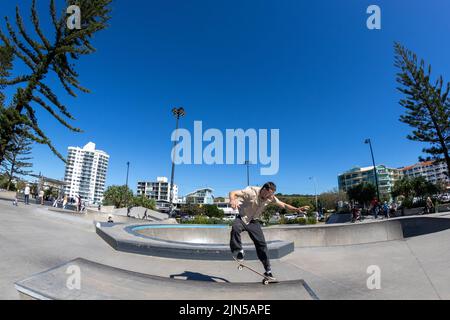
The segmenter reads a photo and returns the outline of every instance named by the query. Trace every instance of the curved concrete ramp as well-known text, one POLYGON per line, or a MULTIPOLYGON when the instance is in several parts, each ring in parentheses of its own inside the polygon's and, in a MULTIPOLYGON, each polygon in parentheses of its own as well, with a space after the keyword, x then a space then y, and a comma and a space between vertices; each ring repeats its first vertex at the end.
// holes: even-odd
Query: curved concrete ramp
POLYGON ((78 258, 57 267, 30 277, 15 284, 16 288, 23 299, 78 300, 171 300, 239 300, 243 299, 254 300, 276 299, 283 300, 290 299, 297 300, 307 300, 318 299, 303 280, 286 281, 265 286, 261 283, 237 283, 215 282, 173 279, 143 274, 116 268, 83 259, 78 258), (75 278, 79 270, 80 282, 75 278))

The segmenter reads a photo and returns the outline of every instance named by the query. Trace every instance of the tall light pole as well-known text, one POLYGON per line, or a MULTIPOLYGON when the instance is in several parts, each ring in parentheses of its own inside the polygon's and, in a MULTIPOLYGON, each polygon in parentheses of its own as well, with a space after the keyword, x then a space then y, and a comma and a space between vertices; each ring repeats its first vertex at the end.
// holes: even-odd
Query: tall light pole
POLYGON ((130 162, 125 163, 127 164, 127 168, 126 181, 126 186, 128 189, 128 184, 129 170, 130 162))
POLYGON ((315 177, 309 177, 310 180, 313 180, 315 189, 315 202, 317 213, 318 211, 318 201, 317 186, 317 182, 315 177))
POLYGON ((378 179, 378 178, 374 156, 371 141, 370 139, 366 139, 364 142, 365 144, 369 144, 371 153, 372 161, 374 169, 374 173, 376 185, 377 198, 379 202, 380 200, 379 186, 378 179))
POLYGON ((176 121, 175 138, 173 144, 173 149, 171 175, 170 186, 169 197, 170 215, 174 214, 173 213, 173 186, 174 182, 175 160, 175 155, 176 157, 175 148, 176 144, 178 137, 177 138, 179 123, 179 119, 185 115, 185 111, 183 107, 178 107, 180 108, 173 108, 172 110, 172 114, 176 117, 176 121))

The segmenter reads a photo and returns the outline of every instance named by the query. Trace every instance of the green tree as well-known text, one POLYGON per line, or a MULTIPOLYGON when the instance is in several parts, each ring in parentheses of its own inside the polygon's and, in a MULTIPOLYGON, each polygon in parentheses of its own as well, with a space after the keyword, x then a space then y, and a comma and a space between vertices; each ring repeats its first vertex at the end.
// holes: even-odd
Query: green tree
POLYGON ((3 84, 10 75, 10 71, 12 67, 13 55, 12 49, 4 46, 0 46, 0 108, 4 108, 4 104, 5 96, 3 92, 5 85, 3 84))
POLYGON ((21 176, 26 176, 32 173, 32 170, 28 170, 34 165, 29 161, 33 158, 29 156, 31 154, 32 146, 32 141, 26 137, 16 134, 13 138, 11 144, 6 153, 4 161, 1 165, 8 179, 6 188, 8 191, 10 190, 12 181, 20 179, 21 176))
POLYGON ((156 206, 156 202, 154 199, 150 199, 143 195, 141 196, 135 196, 133 199, 133 206, 139 207, 143 207, 148 209, 155 210, 156 206))
POLYGON ((267 223, 269 223, 271 218, 276 214, 276 213, 281 211, 281 208, 280 208, 274 204, 270 204, 266 206, 262 214, 263 221, 267 223))
POLYGON ((431 78, 431 65, 426 65, 423 59, 419 60, 415 53, 407 49, 398 43, 395 43, 395 66, 400 70, 397 74, 397 81, 401 86, 397 89, 406 96, 400 100, 400 105, 406 108, 406 113, 400 117, 400 120, 413 128, 412 133, 406 137, 411 140, 427 143, 429 146, 423 149, 424 153, 430 155, 427 160, 433 159, 440 161, 444 160, 447 164, 448 170, 448 174, 450 177, 450 157, 449 153, 450 145, 450 100, 449 96, 450 88, 450 83, 445 84, 441 75, 435 82, 431 78))
POLYGON ((372 199, 376 197, 376 189, 374 185, 370 183, 362 183, 352 187, 347 190, 347 195, 349 199, 357 202, 361 204, 365 205, 371 201, 372 199))
POLYGON ((418 198, 423 201, 426 197, 435 195, 441 191, 440 186, 434 184, 428 181, 423 177, 416 177, 412 179, 405 177, 400 180, 396 182, 393 188, 392 192, 392 196, 395 197, 403 196, 405 198, 408 205, 413 205, 413 198, 418 198))
POLYGON ((105 192, 104 194, 104 198, 103 205, 113 205, 117 208, 122 208, 127 207, 127 205, 131 204, 130 202, 133 198, 133 194, 132 190, 127 187, 126 185, 120 186, 115 185, 113 186, 109 186, 105 192))
POLYGON ((202 206, 194 204, 184 204, 186 205, 182 205, 180 209, 182 213, 185 213, 192 216, 202 215, 206 215, 205 206, 202 206))
POLYGON ((346 192, 340 191, 335 188, 335 189, 322 193, 319 195, 319 199, 320 203, 322 203, 323 208, 328 209, 334 209, 336 208, 336 204, 340 201, 348 201, 346 192))
POLYGON ((50 139, 39 126, 36 110, 36 106, 41 107, 64 126, 75 132, 81 132, 66 121, 75 119, 66 106, 62 104, 52 88, 43 82, 48 79, 51 72, 58 78, 61 85, 69 95, 76 97, 75 89, 86 93, 90 91, 81 86, 78 80, 78 74, 74 68, 74 62, 82 56, 93 53, 95 49, 90 41, 97 32, 106 28, 109 18, 111 0, 66 0, 66 8, 73 4, 79 6, 81 13, 81 29, 70 29, 66 27, 66 21, 68 17, 65 11, 58 17, 55 0, 50 0, 50 14, 53 33, 51 38, 44 34, 36 8, 36 0, 32 0, 31 11, 31 20, 37 37, 33 37, 26 28, 18 5, 16 9, 15 21, 16 29, 6 16, 6 35, 0 28, 0 38, 3 42, 3 46, 11 50, 17 59, 30 69, 29 73, 1 80, 0 85, 11 86, 15 88, 15 94, 12 99, 12 104, 2 116, 2 126, 8 125, 1 130, 0 149, 0 163, 3 161, 8 144, 12 139, 15 133, 21 134, 41 144, 46 144, 61 159, 65 161, 61 154, 55 149, 50 139))
POLYGON ((403 178, 395 182, 394 186, 393 186, 391 194, 395 198, 402 196, 406 198, 410 198, 413 192, 412 187, 411 181, 408 177, 403 177, 403 178))
POLYGON ((211 218, 220 218, 220 219, 224 217, 224 212, 221 208, 220 210, 216 205, 204 205, 205 212, 205 216, 206 215, 211 218))

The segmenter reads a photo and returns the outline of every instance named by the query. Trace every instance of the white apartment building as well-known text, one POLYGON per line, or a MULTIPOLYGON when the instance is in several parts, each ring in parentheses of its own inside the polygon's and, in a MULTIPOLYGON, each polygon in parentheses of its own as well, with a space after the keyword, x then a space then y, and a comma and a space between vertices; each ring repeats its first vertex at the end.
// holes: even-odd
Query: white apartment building
POLYGON ((404 175, 411 178, 422 176, 428 181, 434 184, 439 184, 443 183, 447 185, 450 185, 450 180, 447 174, 448 170, 447 167, 447 163, 443 162, 438 163, 434 161, 426 161, 424 162, 420 162, 413 165, 402 168, 404 175))
POLYGON ((106 174, 107 172, 109 160, 109 155, 103 151, 97 150, 95 143, 90 142, 82 148, 78 147, 69 147, 64 181, 66 181, 65 192, 69 197, 74 198, 79 195, 83 201, 85 201, 89 204, 98 204, 102 202, 105 189, 106 174))
MULTIPOLYGON (((167 177, 157 177, 156 182, 145 182, 147 181, 138 182, 137 189, 137 195, 140 196, 145 195, 148 199, 153 199, 158 202, 168 202, 170 201, 169 197, 170 193, 170 184, 168 181, 167 177)), ((174 183, 173 190, 173 203, 178 203, 178 187, 174 183)))

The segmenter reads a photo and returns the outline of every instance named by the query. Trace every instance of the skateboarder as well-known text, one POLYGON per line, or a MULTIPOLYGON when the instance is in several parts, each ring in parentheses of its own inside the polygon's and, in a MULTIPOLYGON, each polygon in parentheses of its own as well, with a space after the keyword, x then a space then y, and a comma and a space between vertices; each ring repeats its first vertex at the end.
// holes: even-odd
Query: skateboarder
POLYGON ((310 208, 307 206, 297 208, 281 201, 274 196, 276 189, 276 185, 272 182, 267 182, 262 187, 250 186, 242 190, 231 191, 229 194, 230 202, 233 209, 239 209, 239 216, 233 221, 231 233, 230 246, 231 251, 238 261, 244 260, 244 252, 242 248, 241 237, 241 232, 247 231, 255 246, 258 258, 263 264, 265 271, 265 276, 272 281, 276 280, 272 273, 268 253, 267 246, 259 219, 267 205, 272 203, 282 208, 299 212, 304 212, 310 208))

